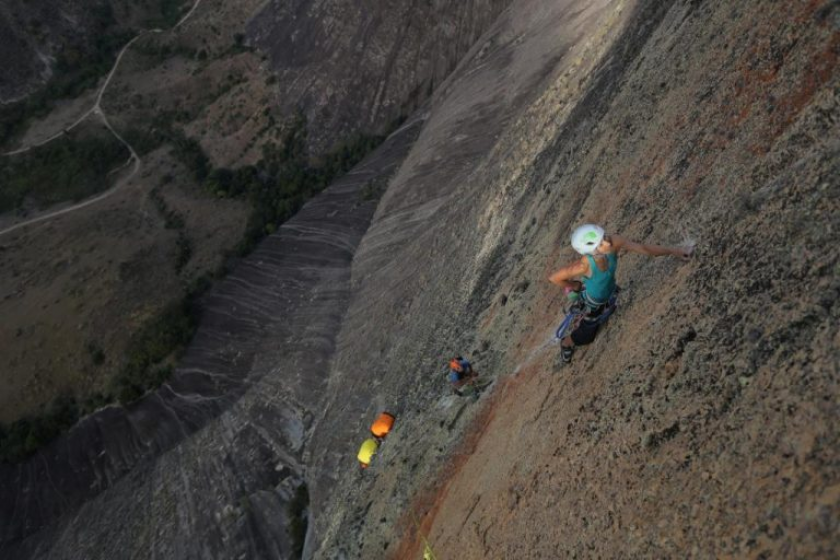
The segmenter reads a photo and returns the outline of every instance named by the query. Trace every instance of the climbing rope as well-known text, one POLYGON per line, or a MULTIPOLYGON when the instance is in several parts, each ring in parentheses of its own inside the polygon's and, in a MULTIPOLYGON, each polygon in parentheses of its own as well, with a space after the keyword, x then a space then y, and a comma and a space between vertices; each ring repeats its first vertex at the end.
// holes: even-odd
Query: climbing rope
POLYGON ((424 534, 421 529, 420 524, 415 515, 413 509, 411 512, 412 518, 417 529, 419 535, 424 545, 423 560, 437 560, 437 558, 424 534))

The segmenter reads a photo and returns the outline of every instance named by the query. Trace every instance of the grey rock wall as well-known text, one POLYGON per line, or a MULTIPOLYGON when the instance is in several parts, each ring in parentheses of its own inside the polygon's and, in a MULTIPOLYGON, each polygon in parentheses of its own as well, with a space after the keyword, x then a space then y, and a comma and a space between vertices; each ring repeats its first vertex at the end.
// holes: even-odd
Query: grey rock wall
POLYGON ((310 142, 318 149, 329 148, 336 138, 344 138, 357 131, 371 132, 382 131, 396 118, 410 114, 425 101, 452 71, 481 35, 510 4, 510 0, 467 0, 455 2, 442 1, 366 0, 272 0, 253 16, 248 26, 248 41, 268 55, 272 70, 277 73, 280 92, 275 101, 288 112, 301 107, 310 122, 310 142))
POLYGON ((690 556, 836 557, 837 415, 837 249, 830 241, 838 206, 838 6, 835 1, 793 5, 769 0, 713 2, 639 0, 630 2, 517 2, 483 40, 485 58, 469 59, 435 95, 428 123, 383 201, 354 261, 354 295, 339 338, 332 403, 315 429, 312 477, 317 558, 421 558, 424 534, 440 558, 656 558, 690 556), (593 345, 578 349, 571 365, 563 365, 551 340, 565 308, 562 292, 546 280, 552 271, 575 260, 567 239, 575 225, 588 220, 639 241, 668 245, 698 242, 695 261, 625 255, 619 263, 622 305, 593 345), (494 385, 477 404, 451 397, 443 370, 453 353, 467 354, 494 385), (353 469, 351 457, 370 419, 382 408, 397 413, 397 425, 369 469, 353 469), (359 373, 357 364, 385 364, 381 371, 359 373))
MULTIPOLYGON (((288 557, 285 506, 293 487, 305 477, 311 488, 313 522, 305 556, 317 558, 414 558, 415 518, 457 558, 546 558, 558 556, 669 557, 714 546, 719 555, 748 556, 774 546, 780 557, 831 556, 836 549, 836 475, 837 283, 833 220, 837 212, 837 2, 797 4, 796 18, 781 17, 787 6, 771 0, 704 2, 673 0, 520 0, 493 25, 434 94, 425 124, 378 207, 357 204, 362 177, 353 173, 308 207, 218 288, 195 348, 173 383, 128 413, 112 408, 85 422, 127 427, 94 431, 87 423, 25 465, 1 473, 2 557, 101 558, 135 554, 171 558, 288 557), (674 245, 693 235, 702 241, 693 264, 630 257, 621 261, 622 307, 596 344, 578 353, 571 367, 559 366, 550 340, 562 309, 561 295, 545 280, 550 271, 574 258, 566 242, 572 226, 590 219, 636 239, 674 245), (466 353, 495 385, 475 407, 448 394, 443 368, 452 353, 466 353), (359 471, 354 454, 377 411, 395 412, 398 424, 369 470, 359 471), (818 289, 791 294, 790 279, 818 289)), ((307 20, 307 5, 291 4, 283 17, 307 20)), ((415 121, 396 136, 413 139, 415 121)))

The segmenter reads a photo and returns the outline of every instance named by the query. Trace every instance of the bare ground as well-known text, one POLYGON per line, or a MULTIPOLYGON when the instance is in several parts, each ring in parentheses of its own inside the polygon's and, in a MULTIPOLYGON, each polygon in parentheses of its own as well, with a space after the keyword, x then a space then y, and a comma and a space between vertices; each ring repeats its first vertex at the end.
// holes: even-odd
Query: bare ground
POLYGON ((47 116, 41 119, 37 119, 30 123, 25 133, 18 141, 18 145, 22 147, 41 143, 69 128, 81 118, 94 106, 99 88, 99 84, 75 99, 59 101, 53 111, 47 116))

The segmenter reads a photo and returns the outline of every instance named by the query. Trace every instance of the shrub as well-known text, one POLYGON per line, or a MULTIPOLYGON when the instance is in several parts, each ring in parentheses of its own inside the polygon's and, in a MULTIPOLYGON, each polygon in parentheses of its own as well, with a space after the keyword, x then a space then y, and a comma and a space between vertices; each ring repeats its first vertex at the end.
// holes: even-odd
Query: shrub
POLYGON ((192 246, 191 242, 184 232, 181 230, 176 241, 177 250, 175 268, 177 272, 181 272, 186 265, 190 261, 192 254, 192 246))
POLYGON ((199 183, 203 183, 210 171, 210 162, 197 140, 186 136, 183 132, 175 130, 170 130, 167 134, 167 140, 173 145, 173 155, 187 167, 199 183))
POLYGON ((238 254, 243 255, 251 251, 259 240, 275 231, 278 225, 292 217, 309 199, 328 185, 338 176, 348 171, 372 150, 382 142, 384 136, 357 135, 342 143, 317 161, 310 161, 307 151, 307 133, 305 117, 299 113, 285 132, 280 144, 270 143, 263 146, 263 156, 258 164, 234 170, 217 169, 210 173, 205 185, 209 192, 221 197, 247 196, 252 205, 252 212, 247 225, 244 237, 237 249, 238 254))
POLYGON ((89 354, 91 358, 92 363, 97 366, 102 365, 105 360, 105 355, 103 350, 94 342, 89 342, 87 345, 87 349, 89 354))
POLYGON ((296 488, 293 496, 287 506, 287 513, 289 520, 289 525, 287 529, 291 541, 293 554, 298 558, 302 556, 308 525, 308 514, 309 498, 308 489, 305 482, 296 488))
POLYGON ((68 395, 64 395, 55 399, 40 415, 22 419, 15 422, 8 426, 0 425, 0 461, 7 462, 16 462, 28 457, 38 449, 75 424, 81 415, 81 411, 74 397, 68 395))
POLYGON ((0 158, 0 212, 16 209, 28 198, 40 205, 47 205, 70 200, 79 200, 103 190, 109 185, 108 173, 128 159, 129 153, 122 143, 111 137, 86 136, 75 135, 59 139, 46 145, 15 156, 0 158))

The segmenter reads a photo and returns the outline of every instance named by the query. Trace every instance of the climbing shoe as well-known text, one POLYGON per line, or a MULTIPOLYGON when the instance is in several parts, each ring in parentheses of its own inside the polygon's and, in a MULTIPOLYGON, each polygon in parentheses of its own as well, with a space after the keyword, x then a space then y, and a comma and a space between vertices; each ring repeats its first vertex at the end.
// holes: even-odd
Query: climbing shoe
POLYGON ((561 358, 564 363, 570 363, 572 359, 573 351, 574 351, 573 347, 562 347, 561 352, 561 358))

